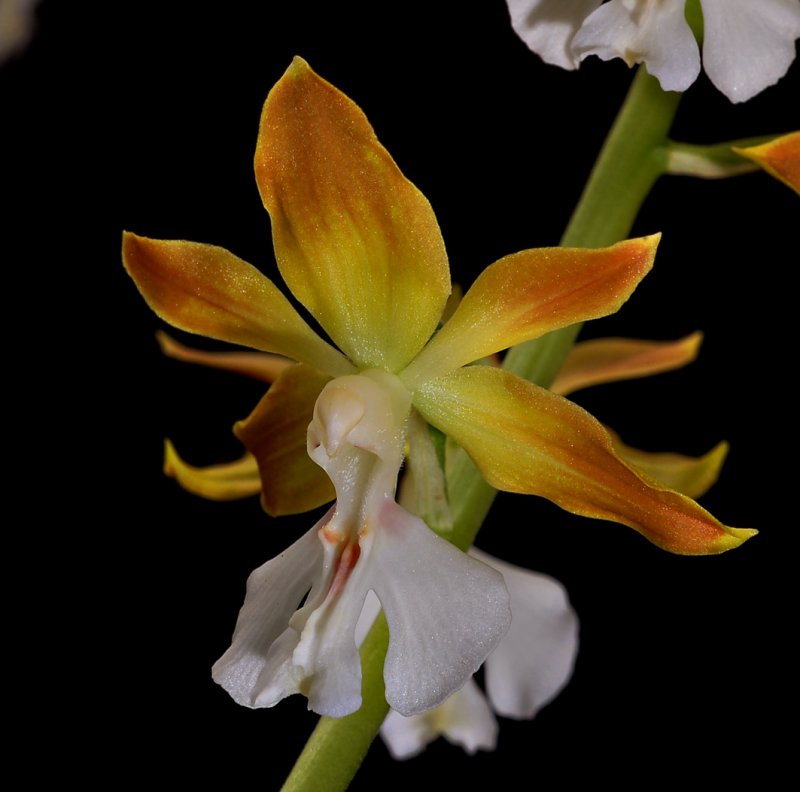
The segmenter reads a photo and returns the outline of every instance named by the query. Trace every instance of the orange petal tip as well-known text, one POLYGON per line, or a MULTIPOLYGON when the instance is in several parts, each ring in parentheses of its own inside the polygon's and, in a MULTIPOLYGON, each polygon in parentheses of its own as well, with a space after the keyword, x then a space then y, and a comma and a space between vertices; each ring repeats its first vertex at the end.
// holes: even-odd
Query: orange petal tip
POLYGON ((756 146, 741 148, 733 147, 738 154, 755 162, 773 176, 783 182, 800 195, 800 130, 776 138, 766 143, 756 146))

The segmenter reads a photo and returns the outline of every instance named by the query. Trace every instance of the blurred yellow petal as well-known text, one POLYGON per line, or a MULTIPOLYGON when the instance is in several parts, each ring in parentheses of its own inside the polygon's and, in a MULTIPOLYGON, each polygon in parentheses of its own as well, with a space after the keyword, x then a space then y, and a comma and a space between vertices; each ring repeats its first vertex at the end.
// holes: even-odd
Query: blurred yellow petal
POLYGON ((364 113, 346 95, 314 73, 305 61, 297 57, 271 91, 264 106, 255 159, 256 178, 265 207, 270 212, 277 263, 287 286, 359 368, 379 367, 395 373, 412 359, 436 328, 450 290, 449 267, 442 237, 433 211, 425 197, 404 176, 378 140, 364 113))
POLYGON ((692 457, 670 452, 649 452, 634 448, 623 443, 617 435, 606 428, 610 436, 616 453, 627 463, 669 488, 677 491, 691 498, 701 497, 717 480, 729 449, 727 442, 722 442, 701 457, 692 457))
POLYGON ((736 547, 756 532, 726 527, 692 500, 634 472, 616 456, 609 435, 595 419, 573 403, 505 371, 482 366, 472 366, 425 384, 415 395, 414 403, 425 419, 450 436, 469 454, 488 482, 498 489, 544 496, 565 509, 584 516, 616 521, 634 528, 661 548, 680 554, 713 554, 736 547))
POLYGON ((753 147, 735 149, 739 154, 756 162, 774 177, 782 181, 800 195, 800 130, 777 138, 769 142, 753 147))
POLYGON ((306 439, 308 426, 312 419, 314 405, 322 389, 330 378, 303 364, 296 364, 284 371, 270 388, 248 418, 237 423, 234 429, 237 436, 257 460, 262 483, 262 503, 266 511, 273 516, 303 512, 324 504, 335 497, 335 492, 327 473, 308 456, 306 439))
POLYGON ((619 309, 651 267, 660 234, 622 242, 602 249, 548 248, 527 250, 505 257, 483 271, 462 299, 452 317, 400 377, 409 388, 503 349, 574 323, 607 315, 619 309))
POLYGON ((305 362, 334 375, 350 373, 354 370, 345 358, 312 330, 272 282, 251 265, 221 247, 184 241, 150 239, 127 232, 123 234, 123 263, 150 307, 165 321, 182 330, 268 352, 274 352, 305 362))
POLYGON ((236 373, 269 383, 273 383, 282 371, 294 363, 291 359, 278 355, 254 352, 212 352, 196 349, 180 343, 162 331, 157 331, 156 337, 162 352, 166 356, 184 362, 206 366, 236 373))
POLYGON ((573 347, 550 389, 555 393, 565 395, 586 387, 616 381, 643 377, 679 368, 690 363, 696 358, 702 339, 702 333, 696 332, 682 339, 670 342, 648 341, 620 338, 606 338, 580 342, 573 347))
POLYGON ((240 460, 230 463, 200 468, 192 466, 183 461, 170 441, 165 440, 164 473, 173 478, 186 490, 192 493, 211 500, 235 500, 258 494, 262 488, 257 464, 253 456, 247 453, 240 460))

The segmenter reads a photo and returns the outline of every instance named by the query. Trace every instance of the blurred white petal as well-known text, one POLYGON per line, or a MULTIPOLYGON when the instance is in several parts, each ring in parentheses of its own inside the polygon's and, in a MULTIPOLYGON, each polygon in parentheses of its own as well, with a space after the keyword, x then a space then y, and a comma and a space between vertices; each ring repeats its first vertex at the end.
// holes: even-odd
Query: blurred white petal
POLYGON ((511 600, 512 625, 485 665, 486 689, 493 708, 499 714, 517 719, 531 718, 561 691, 571 676, 578 647, 578 621, 562 585, 550 577, 529 571, 494 558, 473 548, 472 554, 499 570, 505 579, 511 600))
POLYGON ((451 696, 440 707, 406 718, 392 709, 381 727, 381 736, 393 757, 399 760, 410 758, 421 752, 429 743, 442 736, 453 744, 461 746, 467 753, 472 754, 479 750, 495 750, 497 739, 498 725, 486 699, 474 680, 470 679, 465 686, 451 696))

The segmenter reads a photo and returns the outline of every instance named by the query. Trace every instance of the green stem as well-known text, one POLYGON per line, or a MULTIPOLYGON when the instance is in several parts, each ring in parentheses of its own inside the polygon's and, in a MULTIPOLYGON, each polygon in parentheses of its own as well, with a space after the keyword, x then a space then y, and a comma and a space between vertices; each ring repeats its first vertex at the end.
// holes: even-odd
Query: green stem
POLYGON ((626 99, 606 140, 579 202, 561 240, 563 246, 598 247, 608 245, 627 237, 640 208, 655 182, 664 170, 668 134, 681 97, 680 93, 662 91, 657 80, 649 75, 644 69, 640 69, 634 79, 626 99))
POLYGON ((389 709, 385 699, 383 675, 383 666, 388 644, 389 633, 385 617, 381 612, 361 648, 363 705, 357 712, 342 718, 321 717, 283 787, 281 792, 335 792, 346 789, 360 766, 389 709))
MULTIPOLYGON (((665 171, 667 135, 681 95, 663 93, 656 80, 640 69, 611 131, 562 240, 563 246, 602 247, 626 237, 643 202, 659 175, 665 171)), ((346 789, 373 740, 388 709, 384 697, 382 674, 389 636, 384 619, 374 626, 362 649, 363 704, 358 712, 340 719, 322 717, 283 788, 283 792, 340 792, 346 789)), ((460 452, 447 482, 455 528, 445 537, 463 550, 471 545, 497 492, 486 483, 465 453, 460 452)), ((506 368, 544 386, 550 385, 580 328, 573 326, 512 349, 503 364, 506 368)))

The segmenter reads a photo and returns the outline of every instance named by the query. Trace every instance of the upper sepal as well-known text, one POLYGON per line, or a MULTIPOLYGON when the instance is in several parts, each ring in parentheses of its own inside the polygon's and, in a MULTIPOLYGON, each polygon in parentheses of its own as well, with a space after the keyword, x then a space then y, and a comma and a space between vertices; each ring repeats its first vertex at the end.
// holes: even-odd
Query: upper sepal
POLYGON ((334 340, 360 368, 381 368, 395 373, 412 359, 436 328, 450 289, 449 268, 443 240, 429 201, 404 176, 377 138, 363 111, 343 93, 317 75, 303 59, 297 57, 271 91, 264 106, 255 158, 256 178, 264 205, 270 214, 276 258, 286 284, 334 340))

